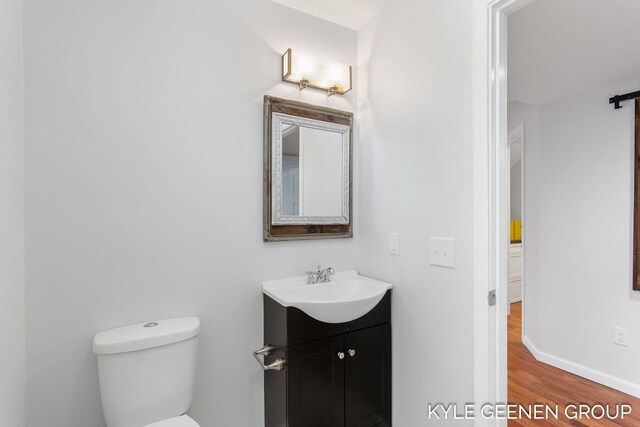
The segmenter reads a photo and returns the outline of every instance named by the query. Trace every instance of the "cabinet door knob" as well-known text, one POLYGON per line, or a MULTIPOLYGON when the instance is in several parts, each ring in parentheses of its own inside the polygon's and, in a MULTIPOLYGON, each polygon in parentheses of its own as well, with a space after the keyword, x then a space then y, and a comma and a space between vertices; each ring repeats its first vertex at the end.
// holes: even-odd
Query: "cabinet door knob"
POLYGON ((350 349, 349 348, 348 353, 350 357, 354 357, 356 355, 356 351, 354 349, 350 349))
POLYGON ((343 352, 338 352, 337 355, 340 360, 344 359, 345 357, 345 353, 343 352))

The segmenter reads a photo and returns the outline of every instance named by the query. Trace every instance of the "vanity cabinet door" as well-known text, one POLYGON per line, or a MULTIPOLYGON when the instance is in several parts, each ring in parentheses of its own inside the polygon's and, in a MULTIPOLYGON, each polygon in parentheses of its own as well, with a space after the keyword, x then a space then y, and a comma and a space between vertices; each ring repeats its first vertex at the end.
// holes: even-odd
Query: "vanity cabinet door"
POLYGON ((288 385, 287 389, 288 411, 288 427, 344 427, 345 423, 344 398, 345 362, 343 335, 323 339, 289 347, 287 361, 288 385))
POLYGON ((345 335, 346 362, 345 371, 345 413, 346 427, 391 427, 391 324, 386 324, 350 333, 345 335))

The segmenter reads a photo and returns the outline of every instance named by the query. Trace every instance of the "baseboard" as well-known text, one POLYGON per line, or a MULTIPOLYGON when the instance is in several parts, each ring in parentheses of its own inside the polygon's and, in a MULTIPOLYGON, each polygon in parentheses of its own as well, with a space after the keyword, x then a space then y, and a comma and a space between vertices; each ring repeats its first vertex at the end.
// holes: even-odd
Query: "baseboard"
POLYGON ((537 360, 547 364, 595 382, 638 398, 640 398, 640 385, 610 375, 567 360, 541 351, 524 335, 523 343, 537 360))
POLYGON ((520 302, 522 301, 522 297, 518 297, 518 298, 511 299, 510 302, 511 304, 515 303, 520 302))

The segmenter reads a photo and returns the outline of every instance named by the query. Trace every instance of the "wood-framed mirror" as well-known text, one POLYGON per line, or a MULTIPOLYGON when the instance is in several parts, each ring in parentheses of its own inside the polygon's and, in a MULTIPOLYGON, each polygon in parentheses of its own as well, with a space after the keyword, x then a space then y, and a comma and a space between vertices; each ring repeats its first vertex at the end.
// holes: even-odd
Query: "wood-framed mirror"
POLYGON ((264 96, 264 171, 263 190, 264 196, 263 229, 264 241, 273 241, 324 239, 353 237, 352 183, 353 179, 352 154, 353 148, 353 113, 270 96, 264 96))

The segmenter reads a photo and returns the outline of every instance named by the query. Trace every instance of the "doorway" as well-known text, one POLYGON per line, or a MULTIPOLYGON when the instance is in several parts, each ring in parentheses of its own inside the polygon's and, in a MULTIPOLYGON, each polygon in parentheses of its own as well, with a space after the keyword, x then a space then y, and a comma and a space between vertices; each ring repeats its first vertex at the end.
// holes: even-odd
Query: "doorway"
POLYGON ((508 287, 507 292, 508 312, 510 316, 512 305, 523 301, 523 268, 524 248, 523 235, 524 197, 523 173, 524 159, 524 124, 520 124, 508 134, 507 154, 509 178, 506 182, 508 187, 507 194, 509 198, 509 221, 510 237, 508 269, 508 287))
MULTIPOLYGON (((536 107, 545 106, 545 145, 534 157, 542 184, 535 192, 534 204, 547 209, 542 215, 521 219, 525 225, 544 219, 545 235, 523 232, 522 241, 526 247, 536 236, 536 261, 556 269, 535 269, 535 280, 528 282, 527 261, 523 269, 524 304, 545 302, 547 311, 535 321, 527 323, 529 305, 524 314, 524 340, 519 328, 507 328, 507 314, 514 298, 510 291, 511 254, 510 177, 509 134, 507 80, 507 18, 533 1, 527 0, 487 0, 479 3, 475 16, 477 31, 474 107, 476 113, 474 151, 475 266, 476 314, 476 402, 509 402, 507 375, 509 335, 543 367, 554 366, 553 375, 567 378, 576 386, 586 380, 590 390, 600 392, 605 400, 613 388, 623 393, 612 399, 639 402, 633 396, 640 397, 640 379, 633 368, 620 369, 622 365, 633 359, 634 350, 614 341, 614 330, 635 327, 639 298, 631 289, 630 249, 632 176, 632 105, 624 112, 617 112, 607 104, 608 97, 639 89, 640 73, 622 83, 611 80, 587 91, 561 92, 576 82, 557 86, 556 100, 537 100, 536 107), (589 242, 605 242, 612 256, 598 257, 589 242), (554 329, 565 334, 551 343, 543 336, 554 329), (571 284, 561 289, 550 286, 562 280, 571 284), (528 326, 538 329, 529 331, 538 341, 527 340, 528 326), (596 218, 609 217, 608 223, 597 223, 596 218), (552 162, 539 167, 542 157, 552 162), (528 290, 532 285, 536 293, 531 299, 528 290), (568 124, 580 124, 573 130, 568 124), (494 291, 495 303, 489 297, 494 291), (576 321, 585 321, 582 328, 576 321)), ((633 3, 618 2, 614 9, 632 16, 633 3)), ((476 425, 505 425, 507 420, 476 420, 476 425)), ((602 54, 592 62, 606 71, 611 63, 596 60, 608 55, 602 54)), ((612 45, 591 43, 578 37, 583 45, 591 49, 612 45)), ((557 18, 559 9, 540 15, 551 20, 557 18)), ((535 132, 536 147, 541 147, 541 125, 535 132)), ((566 2, 547 2, 553 8, 561 9, 566 2)), ((591 72, 580 74, 573 68, 573 81, 591 72)), ((570 391, 566 395, 580 401, 579 393, 570 391)), ((529 128, 526 124, 527 138, 524 151, 530 145, 529 128)), ((580 17, 588 15, 580 4, 580 17)), ((551 44, 541 44, 541 50, 549 49, 551 44)), ((527 377, 532 383, 537 377, 533 374, 527 377)), ((588 4, 605 7, 594 0, 588 4)), ((595 14, 593 19, 609 20, 595 14)), ((514 318, 522 311, 518 305, 514 318)), ((532 7, 545 1, 536 0, 532 7)))

